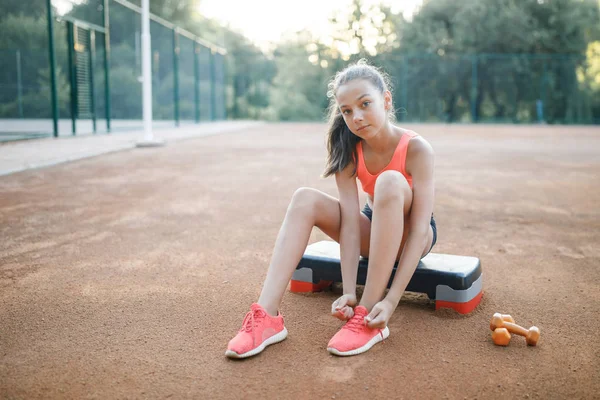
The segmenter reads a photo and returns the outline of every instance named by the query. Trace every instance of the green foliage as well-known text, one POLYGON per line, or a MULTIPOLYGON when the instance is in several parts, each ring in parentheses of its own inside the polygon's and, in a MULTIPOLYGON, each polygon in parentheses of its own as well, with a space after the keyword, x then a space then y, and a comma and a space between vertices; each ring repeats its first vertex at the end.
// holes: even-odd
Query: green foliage
POLYGON ((45 50, 48 46, 48 35, 45 15, 37 17, 19 14, 8 14, 0 18, 0 49, 34 49, 45 50), (22 34, 27 31, 26 35, 22 34))
POLYGON ((330 19, 333 31, 332 39, 320 42, 330 46, 332 58, 346 58, 346 54, 352 54, 355 58, 372 57, 382 52, 391 51, 398 47, 397 38, 398 25, 404 20, 392 13, 388 7, 371 3, 366 3, 361 0, 353 0, 348 9, 342 10, 336 15, 330 19))
POLYGON ((81 1, 73 2, 73 6, 71 10, 67 13, 69 17, 99 26, 103 26, 104 9, 104 5, 103 7, 104 0, 87 0, 81 1))
POLYGON ((7 16, 11 15, 16 16, 27 16, 36 19, 40 17, 45 17, 46 13, 46 6, 45 1, 41 0, 33 1, 30 2, 21 0, 3 0, 0 3, 0 16, 7 16))
POLYGON ((278 73, 274 80, 271 90, 272 102, 271 107, 273 116, 280 120, 291 121, 323 120, 323 112, 327 105, 327 100, 325 90, 329 76, 329 70, 309 62, 309 53, 306 49, 306 45, 301 43, 288 43, 278 49, 275 55, 278 73))
POLYGON ((275 62, 267 57, 255 46, 250 43, 246 38, 239 34, 228 30, 225 35, 225 44, 228 52, 227 63, 227 75, 229 79, 229 83, 232 87, 234 100, 228 112, 233 118, 257 118, 270 103, 269 96, 269 88, 276 73, 275 62))
MULTIPOLYGON (((228 53, 217 72, 224 77, 226 86, 216 85, 218 95, 224 90, 227 115, 232 118, 259 118, 275 120, 323 120, 328 101, 326 94, 328 80, 349 62, 365 57, 389 73, 395 88, 394 99, 401 120, 426 121, 495 121, 534 122, 539 118, 537 104, 543 102, 544 120, 551 123, 600 122, 599 46, 600 40, 600 18, 597 0, 426 0, 411 20, 391 13, 389 8, 361 0, 356 0, 331 18, 332 37, 319 39, 304 31, 280 45, 270 54, 265 54, 243 36, 202 17, 198 12, 199 0, 150 0, 151 12, 203 38, 226 48, 228 53)), ((45 4, 42 0, 25 5, 23 1, 4 0, 0 9, 0 117, 46 117, 49 113, 48 45, 45 4), (17 70, 17 49, 21 58, 21 67, 17 70), (17 85, 17 72, 23 82, 17 85)), ((117 118, 141 118, 140 15, 110 0, 111 41, 111 83, 112 117, 117 118)), ((174 119, 173 30, 153 21, 151 25, 152 45, 154 117, 158 119, 174 119)), ((192 46, 190 40, 182 38, 180 46, 179 107, 182 118, 193 118, 195 114, 192 46)), ((69 91, 65 24, 57 22, 54 27, 60 115, 69 115, 69 91)), ((200 112, 203 120, 211 115, 209 51, 204 48, 200 54, 200 112)), ((68 15, 101 25, 103 0, 91 0, 76 4, 68 15)), ((103 62, 96 62, 96 90, 99 97, 103 92, 103 62)), ((97 43, 98 58, 103 50, 100 38, 97 43)), ((105 106, 99 101, 98 110, 105 106)))
POLYGON ((111 107, 112 117, 118 119, 138 119, 142 118, 142 105, 140 101, 141 97, 141 85, 138 79, 139 74, 132 73, 131 69, 125 66, 116 66, 111 68, 110 74, 111 88, 111 107))
POLYGON ((600 122, 600 41, 594 41, 589 44, 586 53, 586 61, 584 65, 579 68, 577 72, 578 80, 586 95, 586 99, 590 109, 594 123, 599 124, 600 122))
POLYGON ((402 24, 400 29, 401 43, 399 55, 410 59, 411 54, 424 53, 438 56, 438 67, 428 74, 433 80, 426 83, 431 95, 442 100, 445 120, 461 120, 467 109, 458 105, 467 102, 475 120, 490 118, 494 120, 535 121, 535 103, 538 99, 544 101, 547 122, 572 122, 578 106, 582 94, 576 83, 576 71, 583 61, 583 54, 589 41, 598 36, 598 4, 591 0, 574 1, 570 0, 466 0, 459 2, 448 0, 427 0, 411 23, 402 24), (455 55, 484 55, 470 58, 470 64, 452 61, 455 55), (561 55, 543 59, 529 54, 561 55), (531 110, 525 114, 519 111, 525 109, 531 110), (473 86, 474 73, 477 80, 473 86))
MULTIPOLYGON (((46 28, 46 15, 36 17, 20 14, 7 14, 0 18, 0 88, 0 118, 43 118, 51 116, 50 103, 50 91, 48 57, 48 34, 46 28), (17 64, 17 51, 20 58, 20 65, 17 64), (19 84, 21 96, 19 98, 19 84), (20 73, 20 82, 17 80, 20 73)), ((57 78, 57 90, 60 103, 59 112, 64 115, 68 113, 69 88, 67 82, 66 75, 59 65, 56 72, 57 78)), ((55 50, 57 59, 65 57, 65 49, 58 46, 55 50)), ((61 41, 60 33, 55 31, 55 41, 61 41)))

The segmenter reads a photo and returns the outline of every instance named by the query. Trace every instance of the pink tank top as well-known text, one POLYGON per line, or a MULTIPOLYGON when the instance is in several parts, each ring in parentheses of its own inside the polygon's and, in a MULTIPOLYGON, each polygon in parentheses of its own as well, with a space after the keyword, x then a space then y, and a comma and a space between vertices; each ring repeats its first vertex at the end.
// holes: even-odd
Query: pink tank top
POLYGON ((358 143, 356 147, 358 159, 357 168, 357 176, 362 186, 363 191, 370 195, 372 197, 374 194, 374 189, 376 180, 381 173, 387 170, 395 170, 400 172, 406 179, 410 187, 412 188, 412 176, 408 175, 406 171, 406 158, 409 141, 413 138, 420 135, 412 131, 404 131, 389 164, 376 174, 374 175, 368 171, 365 162, 362 147, 362 140, 358 143))

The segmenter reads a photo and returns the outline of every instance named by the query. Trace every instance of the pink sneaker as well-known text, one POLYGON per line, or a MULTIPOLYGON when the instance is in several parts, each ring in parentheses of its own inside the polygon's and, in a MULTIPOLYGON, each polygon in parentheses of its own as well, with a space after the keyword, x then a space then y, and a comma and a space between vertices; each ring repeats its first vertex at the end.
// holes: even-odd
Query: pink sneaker
POLYGON ((287 330, 284 326, 283 318, 281 314, 275 317, 270 316, 260 304, 252 303, 251 310, 246 314, 241 328, 238 333, 229 343, 225 356, 232 358, 246 358, 257 354, 263 351, 266 346, 282 341, 287 337, 287 330))
POLYGON ((327 350, 334 355, 343 356, 350 356, 359 354, 367 351, 375 344, 384 340, 389 336, 389 330, 387 326, 383 329, 374 329, 368 328, 365 324, 364 319, 368 314, 367 309, 363 306, 357 306, 354 310, 354 316, 333 336, 328 345, 327 350))

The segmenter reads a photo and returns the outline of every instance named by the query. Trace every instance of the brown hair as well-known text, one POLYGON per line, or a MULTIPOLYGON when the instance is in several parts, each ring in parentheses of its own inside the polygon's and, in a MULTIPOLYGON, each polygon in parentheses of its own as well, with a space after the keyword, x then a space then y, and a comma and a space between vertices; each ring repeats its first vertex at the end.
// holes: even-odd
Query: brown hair
MULTIPOLYGON (((339 87, 353 80, 359 79, 363 79, 368 81, 383 94, 386 90, 390 89, 389 80, 386 74, 375 67, 368 64, 366 60, 362 59, 357 62, 336 73, 335 77, 329 82, 327 96, 330 100, 328 111, 328 120, 327 143, 328 157, 326 167, 322 177, 327 177, 341 171, 352 161, 357 160, 356 146, 361 139, 352 133, 344 121, 343 116, 337 104, 336 97, 336 93, 339 87)), ((389 114, 392 119, 394 116, 394 112, 392 107, 389 114)), ((356 173, 356 165, 353 173, 356 173)))

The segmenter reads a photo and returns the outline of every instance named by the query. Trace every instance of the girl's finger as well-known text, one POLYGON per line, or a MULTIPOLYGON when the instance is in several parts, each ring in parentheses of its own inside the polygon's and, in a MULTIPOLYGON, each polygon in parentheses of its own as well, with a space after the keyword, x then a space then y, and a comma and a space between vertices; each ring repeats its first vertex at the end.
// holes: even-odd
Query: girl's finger
POLYGON ((367 325, 370 328, 379 328, 381 329, 385 327, 385 316, 381 312, 377 317, 368 322, 367 325))
POLYGON ((343 298, 339 298, 341 299, 336 300, 336 309, 339 310, 343 308, 346 304, 345 299, 343 298))
POLYGON ((344 307, 342 308, 336 308, 333 312, 332 310, 332 315, 333 315, 337 318, 343 320, 347 319, 346 316, 347 311, 346 308, 348 307, 344 307))
POLYGON ((369 323, 373 320, 379 315, 380 311, 378 308, 374 307, 370 313, 365 317, 365 321, 368 323, 369 323))
POLYGON ((332 305, 332 311, 337 310, 339 310, 341 308, 340 305, 340 300, 342 299, 338 299, 334 301, 332 305))
POLYGON ((354 316, 353 309, 351 307, 347 306, 345 306, 343 310, 344 312, 344 316, 348 319, 352 318, 353 314, 354 316))
POLYGON ((385 323, 384 321, 380 321, 380 322, 373 323, 367 326, 370 328, 373 329, 381 329, 385 328, 385 323))

